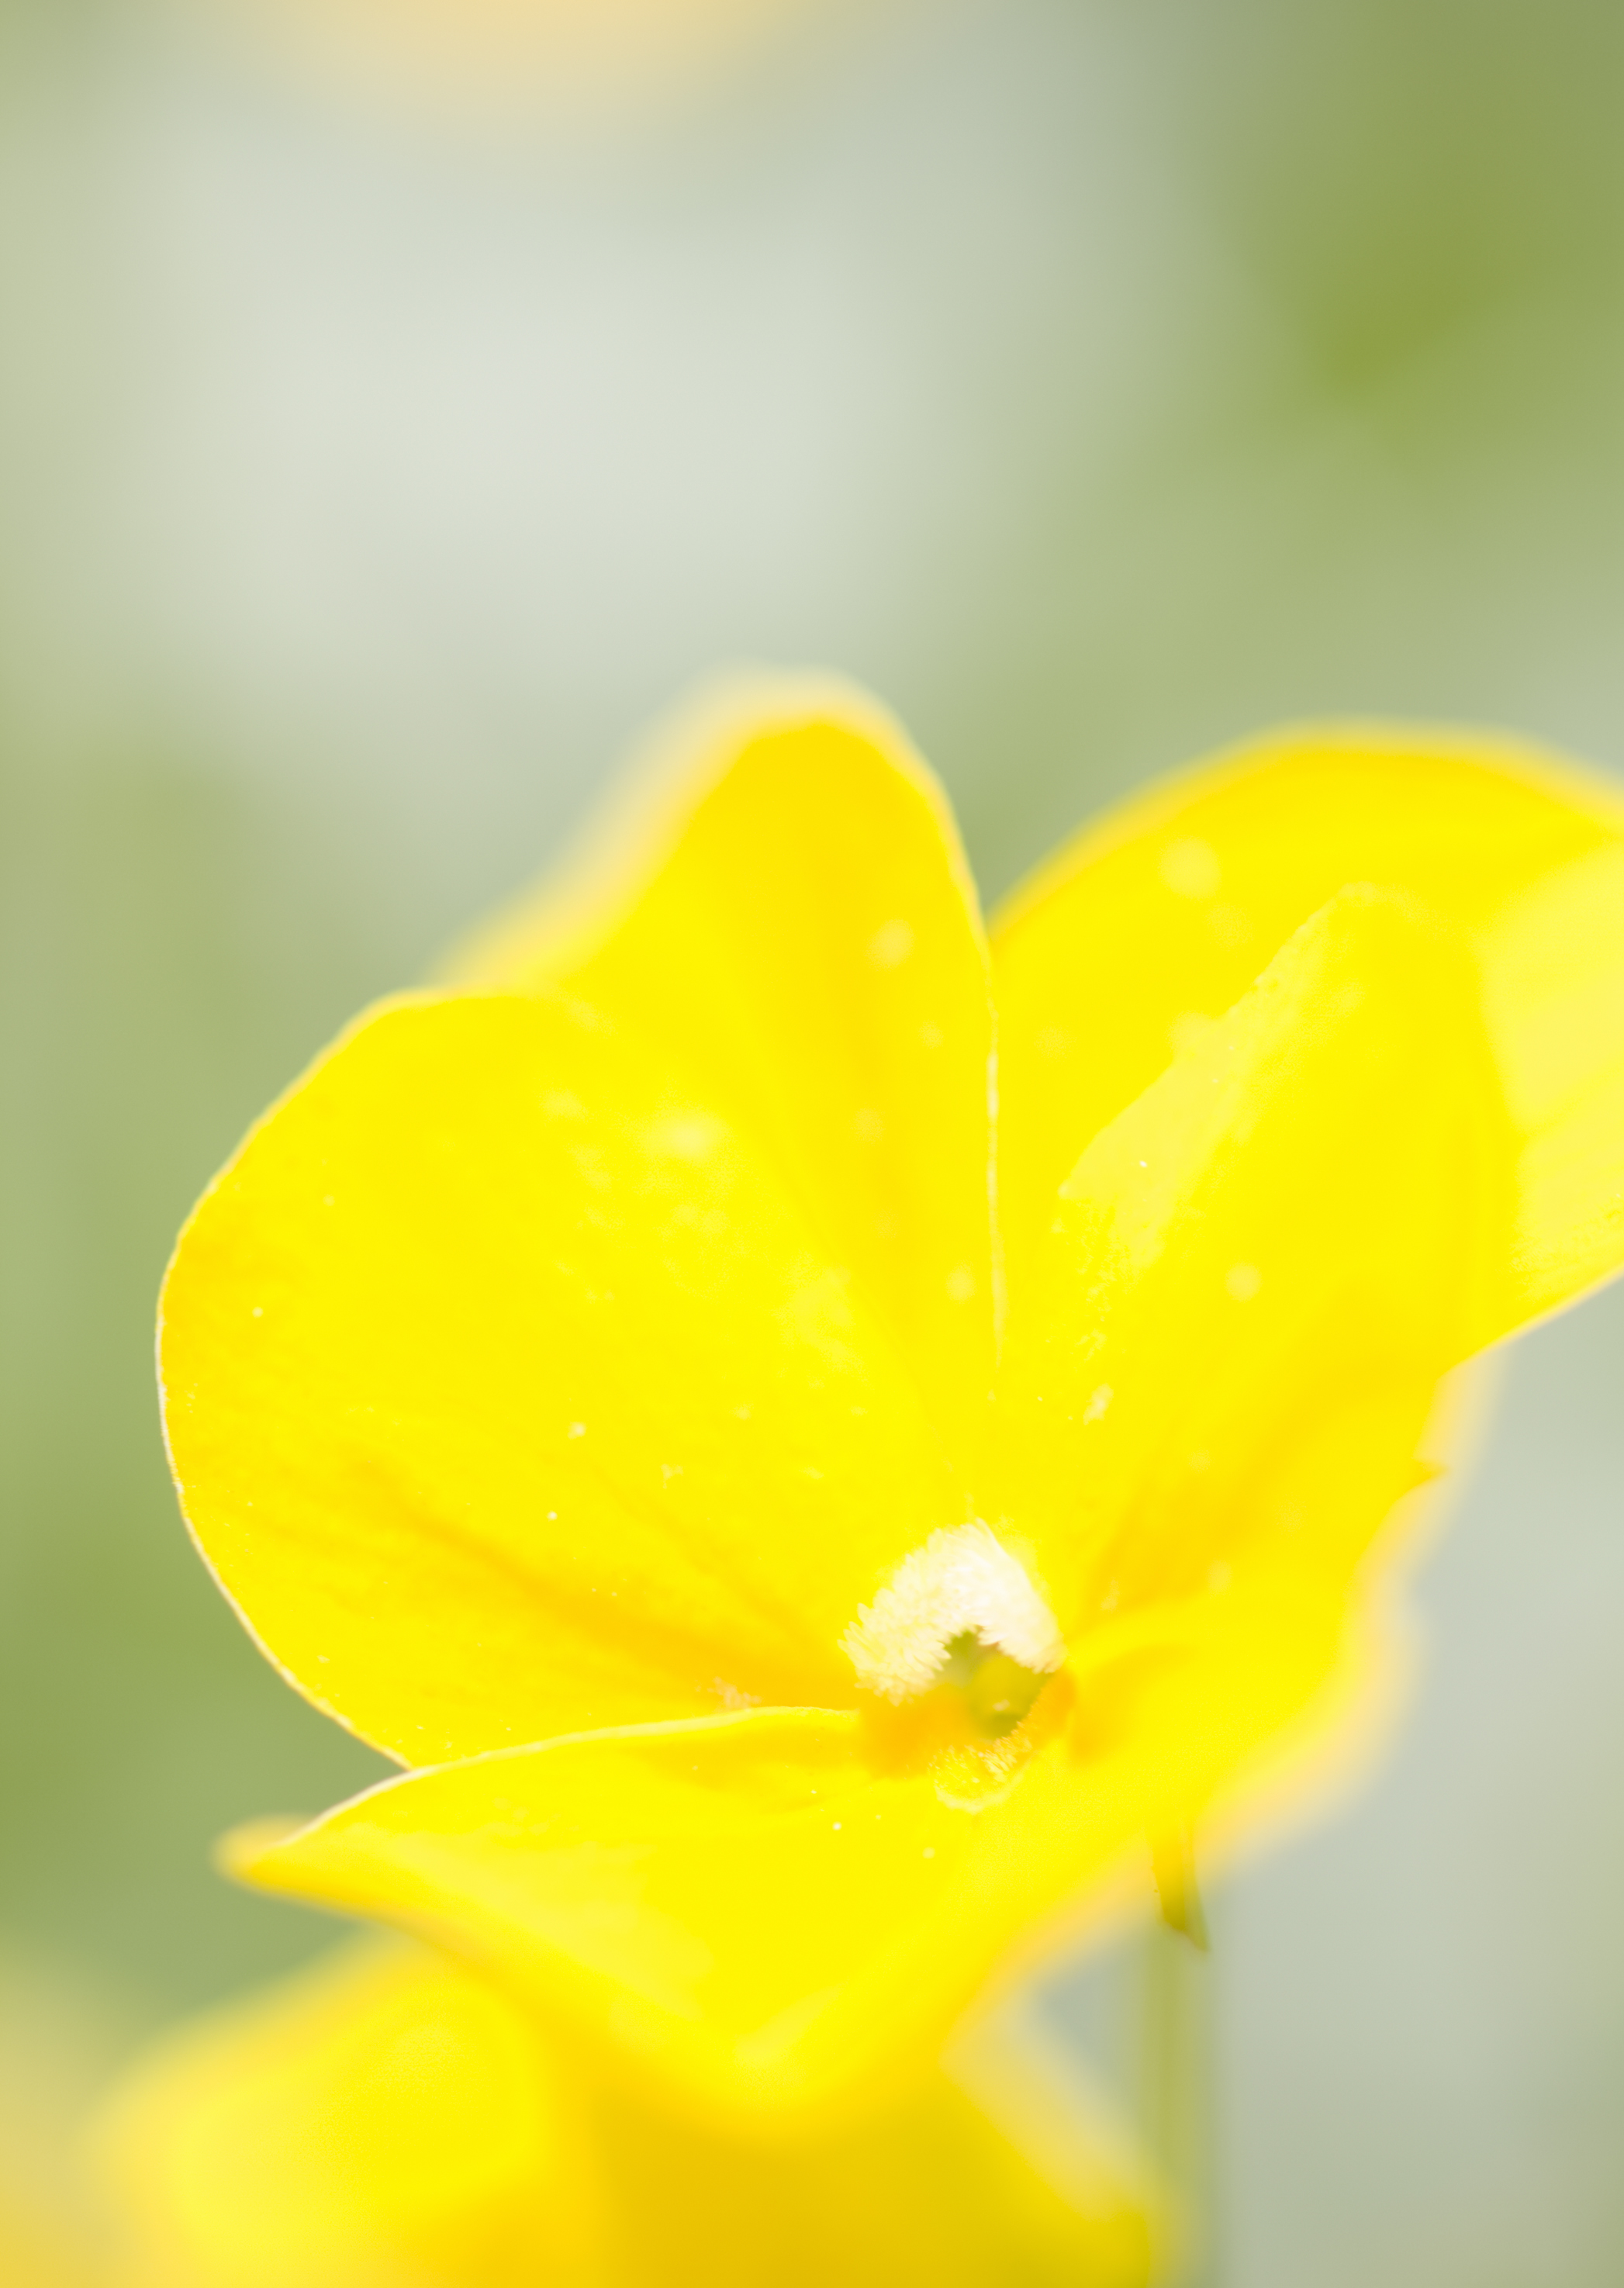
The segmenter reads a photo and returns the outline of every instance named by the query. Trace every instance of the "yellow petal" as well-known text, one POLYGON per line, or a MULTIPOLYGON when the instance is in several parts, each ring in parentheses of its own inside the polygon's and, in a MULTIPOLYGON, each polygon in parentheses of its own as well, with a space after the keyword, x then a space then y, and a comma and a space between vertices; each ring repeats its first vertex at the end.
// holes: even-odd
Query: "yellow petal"
POLYGON ((1291 933, 1343 884, 1367 880, 1406 890, 1471 933, 1487 973, 1495 1053, 1522 1131, 1518 1215, 1499 1287, 1484 1290, 1478 1341, 1569 1299, 1624 1261, 1619 1114, 1624 1083, 1624 905, 1616 893, 1624 855, 1624 802, 1607 783, 1514 744, 1356 727, 1286 734, 1172 781, 1110 813, 1040 870, 1000 917, 994 953, 1000 1015, 1001 1196, 1007 1249, 1017 1267, 1043 1227, 1050 1198, 1081 1145, 1156 1076, 1181 1039, 1230 1005, 1291 933))
POLYGON ((532 2022, 466 1971, 427 1950, 372 1942, 170 2037, 136 2067, 113 2101, 99 2138, 106 2174, 131 2227, 129 2288, 508 2288, 534 2280, 571 2288, 886 2288, 918 2276, 956 2288, 1058 2288, 1079 2279, 1124 2288, 1147 2275, 1148 2224, 1126 2176, 1074 2122, 1067 2196, 1056 2190, 942 2073, 862 2126, 777 2148, 720 2138, 566 2070, 532 2022))
POLYGON ((502 933, 463 966, 535 997, 397 1006, 361 1027, 265 1124, 194 1217, 165 1286, 162 1361, 170 1445, 188 1517, 223 1582, 274 1657, 314 1698, 392 1752, 420 1762, 590 1725, 667 1719, 731 1704, 850 1700, 852 1672, 837 1648, 860 1599, 911 1545, 967 1513, 963 1469, 990 1381, 993 1313, 986 1094, 990 1013, 974 902, 940 796, 883 718, 851 697, 780 693, 693 735, 665 761, 666 789, 607 869, 502 933))
POLYGON ((1518 1166, 1518 1208, 1509 1279, 1491 1332, 1563 1304, 1624 1263, 1624 838, 1533 883, 1498 913, 1484 949, 1487 1005, 1514 1120, 1523 1140, 1518 1166))
POLYGON ((586 2283, 598 2226, 579 2127, 527 2023, 458 1966, 414 1949, 375 1942, 347 1950, 281 1986, 218 2012, 168 2037, 133 2069, 111 2101, 99 2133, 99 2158, 129 2244, 120 2277, 132 2288, 401 2288, 429 2281, 450 2288, 513 2288, 516 2282, 586 2283))
POLYGON ((814 1711, 767 1711, 707 1722, 581 1737, 489 1756, 389 1783, 290 1835, 247 1831, 226 1847, 230 1871, 256 1885, 393 1923, 469 1954, 705 2117, 743 2125, 835 2117, 860 2087, 869 2093, 921 2070, 1010 1942, 1089 1881, 1112 1876, 1143 1831, 1188 1797, 1185 1771, 1147 1768, 1132 1739, 1081 1768, 1059 1736, 1033 1755, 1006 1794, 977 1811, 945 1800, 930 1777, 880 1768, 865 1756, 858 1720, 814 1711))
POLYGON ((659 1039, 558 993, 403 1005, 367 1021, 274 1112, 198 1209, 166 1284, 162 1356, 170 1448, 188 1519, 222 1581, 273 1656, 311 1696, 404 1760, 420 1763, 595 1725, 669 1719, 754 1701, 852 1704, 853 1676, 838 1642, 876 1573, 966 1503, 908 1372, 844 1261, 831 1259, 777 1166, 659 1039))
POLYGON ((1132 1736, 1145 1755, 1184 1758, 1191 1812, 1333 1677, 1351 1614, 1359 1564, 1397 1502, 1419 1482, 1416 1458, 1441 1375, 1458 1359, 1479 1314, 1472 1282, 1508 1216, 1506 1124, 1479 1013, 1477 968, 1460 941, 1388 894, 1350 889, 1304 926, 1232 1011, 1193 1038, 1159 1080, 1095 1138, 1060 1190, 1014 1306, 999 1405, 1010 1512, 1037 1536, 1055 1608, 1071 1643, 1079 1747, 1132 1736))
POLYGON ((825 2081, 894 2054, 899 2020, 919 2054, 921 1995, 887 1973, 885 1946, 899 1922, 930 1913, 948 1883, 961 1817, 946 1812, 923 1780, 875 1780, 860 1758, 855 1715, 772 1710, 688 1725, 591 1735, 481 1758, 377 1788, 304 1830, 267 1845, 251 1832, 227 1856, 232 1871, 257 1884, 395 1922, 468 1952, 536 1992, 549 2007, 642 2060, 651 2072, 725 2112, 815 2102, 825 2081))
POLYGON ((1089 2124, 1075 2117, 1045 2120, 1044 2157, 1060 2148, 1052 2182, 939 2071, 915 2096, 852 2125, 777 2145, 751 2144, 707 2133, 610 2092, 600 2097, 596 2115, 614 2236, 604 2271, 605 2288, 890 2288, 917 2282, 951 2288, 1136 2288, 1151 2276, 1152 2222, 1131 2175, 1113 2171, 1113 2156, 1089 2149, 1089 2124))
POLYGON ((677 1044, 709 1102, 772 1156, 832 1260, 847 1267, 898 1337, 944 1427, 962 1438, 964 1408, 985 1400, 992 1354, 994 1288, 987 1116, 991 1012, 978 905, 946 798, 894 720, 864 695, 843 685, 782 679, 725 691, 664 735, 604 822, 598 851, 465 950, 455 981, 471 987, 556 982, 659 1041, 677 1044))

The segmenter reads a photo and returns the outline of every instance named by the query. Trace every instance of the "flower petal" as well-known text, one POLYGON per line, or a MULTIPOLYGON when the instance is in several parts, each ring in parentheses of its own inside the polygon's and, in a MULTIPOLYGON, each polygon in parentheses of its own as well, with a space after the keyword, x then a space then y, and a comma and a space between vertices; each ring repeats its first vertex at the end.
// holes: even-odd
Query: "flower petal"
POLYGON ((772 1156, 831 1260, 847 1267, 915 1365, 936 1417, 955 1439, 989 1386, 994 1292, 987 1110, 992 1030, 987 963, 977 899, 946 798, 893 719, 863 694, 843 684, 781 679, 727 690, 661 739, 603 828, 603 848, 466 949, 455 975, 462 985, 529 988, 558 981, 603 1012, 677 1048, 709 1103, 772 1156))
POLYGON ((1499 911, 1484 945, 1487 1008, 1514 1120, 1523 1140, 1518 1169, 1518 1209, 1509 1279, 1486 1331, 1495 1333, 1572 1299, 1624 1265, 1624 838, 1533 883, 1499 911))
POLYGON ((1011 1940, 1089 1882, 1109 1877, 1146 1828, 1171 1816, 1189 1782, 1177 1762, 1146 1769, 1131 1738, 1081 1773, 1061 1736, 1034 1752, 1002 1799, 977 1812, 945 1802, 929 1777, 876 1770, 864 1756, 859 1720, 818 1711, 765 1710, 744 1715, 545 1743, 391 1781, 293 1834, 249 1831, 226 1847, 230 1871, 259 1886, 395 1923, 471 1956, 701 2112, 723 2122, 837 2117, 853 2091, 875 2092, 921 2070, 1011 1940))
POLYGON ((172 1449, 188 1517, 225 1584, 275 1657, 317 1701, 395 1753, 423 1761, 588 1725, 662 1719, 728 1704, 849 1699, 852 1673, 837 1646, 860 1600, 911 1545, 968 1513, 963 1474, 943 1454, 974 1447, 991 1374, 993 1290, 986 1096, 991 1014, 975 903, 942 799, 889 723, 850 695, 780 690, 689 740, 609 874, 502 932, 463 966, 538 997, 397 1008, 360 1029, 270 1117, 193 1219, 165 1289, 163 1363, 172 1449))
POLYGON ((259 1884, 405 1925, 528 1985, 550 2008, 638 2058, 656 2076, 746 2119, 754 2105, 804 2101, 855 2052, 866 2069, 897 2048, 896 2022, 917 2014, 917 1990, 872 1974, 899 1918, 927 1912, 947 1886, 955 1822, 923 1781, 875 1781, 860 1756, 857 1717, 814 1711, 772 1710, 688 1724, 584 1736, 451 1765, 374 1790, 290 1837, 228 1851, 230 1870, 259 1884))
POLYGON ((461 1966, 417 1950, 373 1942, 347 1949, 285 1983, 180 2029, 154 2046, 116 2089, 99 2127, 99 2157, 129 2242, 119 2279, 147 2288, 358 2288, 358 2284, 432 2280, 466 2288, 509 2288, 520 2280, 585 2282, 598 2226, 582 2141, 546 2056, 523 2018, 461 1966))
POLYGON ((402 1759, 419 1763, 601 1724, 670 1719, 757 1701, 850 1704, 855 1686, 839 1641, 875 1577, 968 1501, 925 1414, 917 1386, 842 1261, 829 1259, 781 1177, 658 1041, 558 993, 404 1005, 366 1021, 273 1115, 199 1207, 165 1287, 162 1358, 170 1448, 186 1510, 207 1557, 275 1659, 316 1701, 402 1759))
POLYGON ((898 2106, 852 2129, 780 2147, 720 2138, 594 2081, 566 2077, 533 2021, 453 1961, 427 1950, 371 1941, 161 2040, 116 2092, 99 2140, 116 2205, 133 2227, 129 2277, 172 2288, 344 2288, 409 2278, 487 2288, 543 2280, 597 2288, 823 2288, 830 2280, 877 2288, 922 2276, 953 2288, 1060 2288, 1080 2278, 1118 2288, 1145 2279, 1149 2230, 1123 2173, 1083 2141, 1068 2200, 939 2072, 898 2106))
POLYGON ((1139 2288, 1152 2276, 1152 2217, 1132 2176, 1090 2137, 1091 2123, 1050 2105, 1043 2160, 1058 2147, 1066 2166, 1042 2174, 942 2072, 931 2072, 918 2093, 848 2125, 771 2144, 721 2136, 611 2091, 595 2109, 615 2234, 604 2288, 896 2288, 917 2282, 940 2288, 1139 2288))
POLYGON ((1343 884, 1367 880, 1407 891, 1472 933, 1486 971, 1494 1047, 1522 1137, 1519 1212, 1498 1283, 1483 1288, 1478 1343, 1569 1299, 1624 1263, 1624 800, 1608 783, 1510 743, 1335 727, 1286 735, 1222 759, 1121 806, 1050 860, 1006 906, 994 933, 1000 1023, 1000 1196, 1014 1276, 1043 1229, 1054 1192, 1083 1145, 1164 1068, 1178 1039, 1229 1005, 1295 929, 1343 884))
POLYGON ((1440 1377, 1458 1360, 1478 1313, 1471 1285, 1490 1232, 1507 1217, 1505 1120, 1479 1016, 1477 969, 1464 946, 1388 894, 1346 890, 1283 948, 1256 986, 1092 1141, 1061 1190, 1012 1315, 999 1404, 1009 1513, 1036 1540, 1056 1611, 1071 1641, 1081 1739, 1109 1739, 1124 1727, 1149 1742, 1211 1727, 1220 1707, 1240 1744, 1258 1745, 1332 1673, 1362 1557, 1395 1505, 1422 1476, 1415 1460, 1440 1377))

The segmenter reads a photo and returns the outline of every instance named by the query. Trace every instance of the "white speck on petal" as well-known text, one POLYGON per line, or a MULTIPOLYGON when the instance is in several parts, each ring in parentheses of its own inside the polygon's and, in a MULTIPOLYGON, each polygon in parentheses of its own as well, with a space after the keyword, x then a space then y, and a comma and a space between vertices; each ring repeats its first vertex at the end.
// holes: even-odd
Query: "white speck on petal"
POLYGON ((894 969, 907 959, 914 949, 915 941, 914 928, 905 918, 896 918, 886 922, 875 933, 867 946, 867 957, 875 966, 883 969, 894 969))
POLYGON ((585 1425, 582 1422, 573 1422, 567 1426, 567 1436, 572 1439, 579 1438, 585 1434, 585 1425))
POLYGON ((1161 854, 1158 868, 1163 885, 1176 895, 1192 900, 1206 900, 1215 895, 1223 876, 1219 856, 1209 844, 1196 838, 1183 838, 1169 844, 1161 854))
POLYGON ((934 1049, 941 1046, 945 1038, 944 1029, 933 1021, 925 1021, 919 1028, 919 1037, 923 1045, 928 1048, 934 1049))
POLYGON ((1101 1384, 1092 1393, 1084 1409, 1083 1420, 1089 1422, 1098 1420, 1106 1411, 1113 1396, 1113 1386, 1108 1384, 1101 1384))
POLYGON ((724 1122, 701 1107, 664 1113, 649 1124, 649 1142, 657 1154, 690 1162, 700 1162, 710 1156, 724 1141, 727 1132, 724 1122))
POLYGON ((973 1269, 968 1265, 959 1265, 948 1273, 946 1283, 946 1291, 949 1299, 956 1303, 963 1303, 972 1299, 977 1291, 977 1281, 973 1269))
POLYGON ((1230 1267, 1224 1276, 1225 1290, 1232 1299, 1239 1302, 1250 1301, 1259 1293, 1263 1283, 1262 1274, 1256 1266, 1248 1262, 1237 1262, 1230 1267))
POLYGON ((931 1686, 954 1641, 968 1634, 1036 1673, 1049 1673, 1063 1664, 1066 1647, 1054 1617, 1020 1562, 981 1521, 939 1530, 903 1559, 870 1607, 865 1605, 842 1641, 861 1687, 899 1704, 931 1686))

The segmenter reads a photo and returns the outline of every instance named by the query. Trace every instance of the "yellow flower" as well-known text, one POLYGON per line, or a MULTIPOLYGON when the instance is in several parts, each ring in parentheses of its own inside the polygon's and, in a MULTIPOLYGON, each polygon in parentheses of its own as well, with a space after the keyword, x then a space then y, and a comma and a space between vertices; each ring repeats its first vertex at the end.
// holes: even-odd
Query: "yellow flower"
POLYGON ((798 17, 814 13, 798 0, 214 0, 247 26, 305 59, 325 77, 452 106, 562 99, 593 107, 660 99, 713 80, 768 44, 798 17))
POLYGON ((7 2288, 105 2288, 96 2208, 76 2162, 83 2119, 105 2079, 124 2030, 104 1999, 64 1981, 53 1966, 8 1953, 0 1944, 0 2281, 7 2288))
POLYGON ((824 2106, 928 2054, 994 1962, 1068 1903, 1105 1901, 1148 1838, 1176 1915, 1191 1823, 1232 1821, 1372 1676, 1368 1555, 1424 1462, 1440 1377, 1624 1261, 1624 807, 1600 784, 1517 749, 1371 731, 1303 732, 1246 751, 1130 804, 1058 857, 1008 908, 987 946, 945 801, 891 721, 844 688, 782 686, 690 732, 601 862, 470 950, 457 985, 374 1011, 272 1112, 194 1213, 166 1284, 162 1356, 169 1434, 186 1515, 229 1596, 300 1689, 415 1770, 297 1832, 242 1839, 234 1863, 253 1881, 439 1935, 699 2102, 733 2114, 824 2106))
POLYGON ((54 2220, 43 2220, 28 2206, 0 2193, 0 2276, 10 2288, 99 2288, 93 2252, 81 2245, 79 2240, 54 2220))
POLYGON ((230 2006, 165 2038, 112 2096, 97 2140, 113 2210, 126 2228, 115 2288, 504 2288, 534 2282, 563 2288, 884 2288, 925 2277, 947 2288, 1135 2288, 1148 2276, 1147 2228, 1121 2183, 1081 2141, 1073 2198, 1058 2192, 943 2074, 900 2110, 838 2134, 774 2151, 727 2141, 661 2117, 622 2093, 575 2077, 499 1994, 448 1960, 400 1942, 352 1946, 271 1992, 230 2006))

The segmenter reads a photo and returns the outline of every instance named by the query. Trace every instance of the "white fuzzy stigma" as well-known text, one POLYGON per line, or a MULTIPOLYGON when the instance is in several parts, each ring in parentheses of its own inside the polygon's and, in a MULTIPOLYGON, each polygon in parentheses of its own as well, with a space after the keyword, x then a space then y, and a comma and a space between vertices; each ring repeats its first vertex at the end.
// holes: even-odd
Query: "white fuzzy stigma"
POLYGON ((1060 1667, 1066 1649, 1053 1616, 1020 1563, 978 1520, 961 1527, 939 1529, 902 1560, 871 1606, 860 1607, 858 1618, 842 1641, 862 1688, 899 1704, 927 1690, 938 1678, 954 1641, 969 1635, 1037 1674, 1060 1667))

